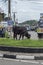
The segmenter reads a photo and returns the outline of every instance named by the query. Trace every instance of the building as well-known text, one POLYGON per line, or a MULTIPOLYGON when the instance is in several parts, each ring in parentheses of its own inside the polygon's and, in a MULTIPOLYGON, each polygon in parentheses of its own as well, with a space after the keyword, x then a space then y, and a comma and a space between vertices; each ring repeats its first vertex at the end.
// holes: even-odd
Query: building
POLYGON ((43 13, 40 13, 40 19, 43 20, 43 13))

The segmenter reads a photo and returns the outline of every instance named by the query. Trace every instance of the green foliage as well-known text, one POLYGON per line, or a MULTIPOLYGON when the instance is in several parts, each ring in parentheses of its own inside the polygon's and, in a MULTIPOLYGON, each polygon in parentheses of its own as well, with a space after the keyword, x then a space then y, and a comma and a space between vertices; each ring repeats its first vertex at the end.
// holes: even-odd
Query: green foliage
POLYGON ((9 35, 7 30, 5 33, 5 38, 9 38, 9 35))
POLYGON ((25 21, 22 23, 20 24, 26 24, 33 25, 37 24, 38 21, 36 20, 27 20, 29 21, 25 21))
POLYGON ((23 40, 16 40, 8 38, 0 38, 0 45, 6 46, 10 46, 23 47, 43 47, 43 40, 31 40, 27 39, 23 40))

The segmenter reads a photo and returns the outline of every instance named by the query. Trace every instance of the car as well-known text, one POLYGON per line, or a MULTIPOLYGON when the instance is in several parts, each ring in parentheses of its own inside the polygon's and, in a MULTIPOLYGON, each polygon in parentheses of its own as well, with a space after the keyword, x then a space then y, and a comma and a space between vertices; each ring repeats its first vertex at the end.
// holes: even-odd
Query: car
POLYGON ((26 26, 27 31, 30 31, 31 29, 31 27, 30 26, 26 26))

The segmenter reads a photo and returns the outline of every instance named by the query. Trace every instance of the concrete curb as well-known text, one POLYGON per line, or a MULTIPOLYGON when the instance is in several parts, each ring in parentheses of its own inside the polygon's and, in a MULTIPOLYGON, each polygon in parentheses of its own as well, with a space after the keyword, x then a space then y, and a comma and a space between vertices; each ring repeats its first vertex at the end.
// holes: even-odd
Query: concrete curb
POLYGON ((43 60, 43 56, 32 56, 20 55, 12 55, 4 54, 0 54, 0 58, 7 58, 14 59, 25 60, 43 60))
POLYGON ((29 47, 31 48, 21 47, 14 47, 4 46, 0 46, 0 50, 3 51, 5 51, 16 52, 28 53, 43 53, 43 48, 33 48, 29 47))
POLYGON ((0 53, 0 58, 3 58, 3 54, 0 53))
POLYGON ((16 55, 13 55, 3 54, 3 58, 7 58, 16 59, 16 55))
POLYGON ((22 55, 16 55, 16 59, 27 60, 34 60, 34 56, 30 56, 22 55))

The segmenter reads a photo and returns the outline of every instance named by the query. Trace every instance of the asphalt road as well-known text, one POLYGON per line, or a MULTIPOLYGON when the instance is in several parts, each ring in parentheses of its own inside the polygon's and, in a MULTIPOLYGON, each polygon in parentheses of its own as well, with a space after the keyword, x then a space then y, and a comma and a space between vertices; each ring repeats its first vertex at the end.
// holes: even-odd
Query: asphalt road
POLYGON ((10 59, 6 59, 2 58, 4 59, 0 59, 0 65, 43 65, 43 61, 39 60, 41 61, 35 60, 37 61, 33 60, 20 60, 10 59))

